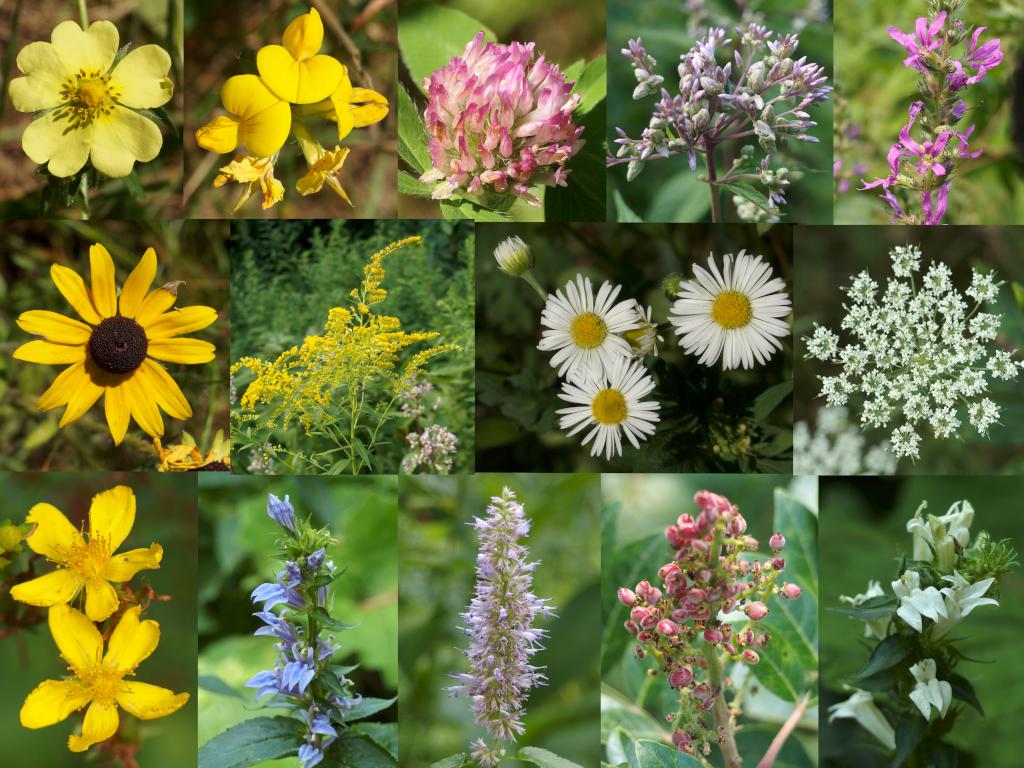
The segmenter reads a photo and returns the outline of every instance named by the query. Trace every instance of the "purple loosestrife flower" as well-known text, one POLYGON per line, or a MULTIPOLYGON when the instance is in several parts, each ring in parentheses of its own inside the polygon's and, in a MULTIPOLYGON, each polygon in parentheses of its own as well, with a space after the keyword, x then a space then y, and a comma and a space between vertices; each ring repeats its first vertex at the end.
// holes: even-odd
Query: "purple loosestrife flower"
POLYGON ((434 183, 433 199, 448 199, 457 193, 473 195, 485 192, 517 196, 536 206, 541 203, 528 189, 532 185, 566 186, 566 163, 583 146, 583 128, 574 124, 572 114, 582 97, 572 94, 573 82, 567 81, 558 66, 546 61, 543 55, 535 56, 533 43, 502 44, 486 42, 482 30, 467 44, 463 52, 422 82, 429 101, 424 115, 433 167, 419 178, 424 183, 434 183))
MULTIPOLYGON (((479 540, 475 596, 462 616, 465 623, 464 632, 472 641, 464 652, 470 662, 470 672, 451 675, 460 683, 446 689, 451 695, 466 694, 471 698, 474 717, 479 724, 485 727, 495 742, 513 741, 525 731, 522 720, 524 703, 530 688, 544 684, 546 679, 540 669, 530 663, 532 656, 541 648, 540 642, 548 633, 532 626, 536 618, 554 616, 547 600, 538 598, 531 592, 533 573, 538 563, 527 562, 528 549, 518 542, 530 532, 530 523, 512 490, 504 488, 501 497, 493 497, 485 518, 475 518, 474 524, 479 540)), ((498 742, 490 746, 481 738, 471 744, 473 758, 485 766, 496 766, 505 752, 498 742)))
POLYGON ((987 29, 985 26, 976 28, 966 49, 966 55, 963 61, 957 60, 953 62, 954 72, 949 79, 951 87, 955 90, 980 82, 987 71, 993 69, 1003 61, 1003 54, 1000 47, 1000 40, 996 38, 988 41, 979 47, 978 42, 981 33, 987 29), (964 64, 975 71, 973 75, 966 75, 964 64))
POLYGON ((890 37, 904 47, 909 54, 903 63, 904 67, 911 67, 923 73, 929 72, 924 63, 930 53, 941 46, 942 39, 939 33, 942 29, 947 16, 946 12, 941 12, 930 24, 926 18, 920 18, 916 19, 915 34, 904 33, 895 26, 888 27, 888 33, 890 37))

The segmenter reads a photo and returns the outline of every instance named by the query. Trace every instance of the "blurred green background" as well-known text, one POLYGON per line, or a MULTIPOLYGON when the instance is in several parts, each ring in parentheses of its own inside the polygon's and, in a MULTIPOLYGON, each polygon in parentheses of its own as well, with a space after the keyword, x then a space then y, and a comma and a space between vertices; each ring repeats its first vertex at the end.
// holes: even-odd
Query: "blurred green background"
MULTIPOLYGON (((473 470, 473 358, 474 340, 473 225, 439 221, 295 221, 291 222, 238 222, 232 225, 232 299, 238 324, 232 330, 232 362, 246 355, 272 360, 308 335, 321 333, 330 307, 349 306, 349 291, 358 288, 371 255, 396 240, 419 234, 423 243, 407 246, 384 260, 386 300, 374 307, 376 312, 399 317, 406 332, 437 331, 437 340, 413 346, 413 351, 432 345, 451 343, 462 347, 433 359, 424 374, 443 400, 434 421, 448 427, 458 437, 458 451, 453 472, 473 470)), ((378 448, 387 472, 395 472, 406 448, 404 423, 400 418, 380 434, 391 442, 378 448)), ((281 432, 282 442, 305 440, 302 428, 293 426, 281 432)), ((239 453, 234 464, 236 473, 249 466, 250 456, 239 453)), ((250 379, 246 373, 237 379, 239 397, 250 379)))
MULTIPOLYGON (((1021 172, 1021 154, 1024 144, 1019 115, 1014 126, 1013 78, 1024 43, 1024 7, 1019 0, 965 0, 963 13, 958 14, 967 28, 987 27, 980 40, 1000 38, 1004 61, 978 84, 966 88, 961 94, 972 110, 959 125, 977 126, 970 140, 973 150, 985 150, 979 159, 966 160, 950 192, 946 224, 1012 223, 1024 220, 1024 179, 1021 172)), ((917 72, 901 66, 907 52, 886 33, 889 25, 911 32, 918 17, 926 16, 926 1, 896 3, 885 0, 835 0, 835 47, 837 91, 846 98, 848 118, 860 127, 861 135, 850 156, 838 158, 847 166, 863 163, 869 167, 863 178, 872 179, 887 174, 886 155, 907 120, 908 108, 917 95, 917 72)), ((836 199, 835 223, 884 223, 891 220, 891 208, 877 197, 878 190, 850 191, 836 199)))
MULTIPOLYGON (((526 702, 525 733, 518 745, 542 747, 584 767, 599 764, 598 660, 600 649, 599 566, 600 482, 596 475, 482 475, 451 477, 410 476, 401 478, 400 493, 400 680, 399 725, 402 765, 424 766, 468 749, 469 742, 485 733, 473 720, 467 698, 449 698, 441 689, 453 683, 448 674, 467 670, 467 661, 460 651, 468 644, 459 615, 473 598, 477 538, 471 524, 474 517, 484 515, 491 496, 500 495, 504 485, 515 491, 534 527, 526 540, 531 560, 541 562, 534 575, 534 593, 551 601, 558 618, 538 620, 537 624, 551 632, 533 663, 547 667, 548 685, 534 689, 526 702)), ((502 766, 522 765, 511 759, 502 766)))
POLYGON ((63 429, 57 429, 64 407, 43 414, 35 407, 38 398, 65 366, 33 364, 12 359, 11 354, 20 344, 38 337, 27 334, 14 324, 20 312, 42 308, 70 317, 79 318, 50 279, 50 264, 57 263, 75 270, 89 284, 89 247, 96 242, 105 245, 114 260, 118 290, 149 246, 155 249, 159 267, 151 290, 171 281, 186 281, 179 290, 177 306, 206 305, 218 310, 218 320, 206 329, 187 335, 214 343, 218 351, 214 361, 201 365, 162 363, 181 388, 193 411, 192 419, 182 422, 163 414, 165 427, 164 446, 178 443, 184 430, 194 436, 204 454, 211 446, 213 433, 228 426, 227 357, 230 317, 228 297, 228 257, 225 247, 226 225, 214 222, 148 220, 144 222, 10 222, 0 230, 0 303, 0 470, 79 470, 155 468, 156 457, 151 438, 133 422, 121 446, 114 446, 105 418, 102 399, 82 418, 63 429))
MULTIPOLYGON (((869 579, 879 580, 884 590, 891 594, 890 582, 898 578, 900 557, 911 552, 911 538, 904 527, 922 501, 928 501, 927 513, 942 515, 953 502, 966 499, 976 508, 971 538, 984 529, 995 539, 1012 538, 1019 551, 1024 540, 1024 522, 1019 511, 1024 482, 1021 478, 923 477, 919 478, 830 478, 821 480, 820 553, 825 566, 822 593, 822 709, 850 695, 841 688, 865 666, 870 648, 864 641, 862 624, 829 609, 840 607, 839 596, 864 593, 869 579)), ((949 740, 977 757, 976 765, 986 768, 1009 768, 1020 765, 1020 721, 1024 711, 1024 669, 1019 662, 1020 644, 1017 629, 1024 624, 1024 580, 1019 567, 1001 582, 998 607, 984 606, 971 613, 954 632, 959 650, 982 663, 963 662, 957 670, 971 681, 987 716, 983 718, 970 707, 964 707, 949 740)), ((869 748, 875 740, 850 719, 829 724, 822 718, 822 764, 846 768, 889 765, 890 760, 869 748)))
MULTIPOLYGON (((847 227, 807 227, 796 230, 797 271, 795 288, 797 320, 794 329, 797 353, 794 418, 815 424, 814 414, 826 402, 817 396, 821 388, 817 376, 834 374, 833 366, 804 358, 805 346, 802 339, 813 332, 813 321, 828 326, 845 340, 850 337, 839 329, 846 297, 842 290, 865 268, 882 286, 892 274, 889 250, 896 245, 918 244, 922 250, 922 273, 931 261, 942 262, 952 269, 954 285, 962 292, 970 285, 972 267, 995 272, 998 279, 1005 282, 996 305, 988 310, 1002 315, 1001 332, 991 348, 1024 350, 1024 310, 1014 296, 1024 282, 1024 271, 1015 230, 992 227, 924 227, 909 229, 896 226, 861 226, 854 229, 847 227)), ((998 474, 1024 471, 1024 441, 1018 428, 1024 418, 1024 375, 1013 381, 995 381, 988 396, 1003 408, 999 424, 992 425, 988 438, 982 437, 965 421, 958 438, 939 440, 922 431, 921 456, 915 463, 904 458, 897 467, 900 473, 929 474, 998 474)), ((892 430, 865 430, 869 445, 881 443, 892 430)), ((851 421, 859 425, 860 401, 856 401, 856 415, 851 409, 851 421)))
MULTIPOLYGON (((184 213, 189 218, 388 218, 395 217, 397 160, 395 80, 397 3, 357 0, 349 2, 273 0, 257 3, 244 0, 184 0, 185 47, 189 70, 184 135, 185 164, 184 213), (211 185, 218 169, 231 161, 233 154, 220 155, 201 149, 195 142, 195 130, 219 114, 225 114, 220 101, 221 85, 233 75, 256 74, 256 52, 265 45, 280 44, 282 35, 289 22, 316 7, 325 27, 323 51, 347 65, 353 86, 374 89, 389 100, 390 114, 378 124, 355 129, 341 143, 352 150, 338 178, 355 206, 351 207, 326 186, 316 194, 303 198, 294 185, 308 169, 296 140, 290 139, 282 148, 275 175, 285 188, 285 198, 269 210, 262 210, 256 193, 236 215, 231 213, 242 186, 237 183, 214 189, 211 185), (339 31, 359 50, 366 77, 361 77, 339 31)), ((321 120, 309 124, 321 144, 331 150, 338 142, 336 124, 321 120)))
MULTIPOLYGON (((131 486, 137 501, 136 523, 119 552, 159 543, 165 551, 160 569, 140 572, 132 584, 149 583, 157 593, 171 597, 168 602, 153 602, 144 617, 158 622, 162 631, 158 648, 137 670, 136 680, 191 694, 190 702, 171 716, 142 722, 121 711, 121 722, 137 730, 144 742, 137 759, 147 768, 180 768, 196 763, 196 596, 197 588, 195 475, 69 473, 11 473, 4 476, 5 507, 0 517, 20 524, 34 503, 49 502, 61 510, 76 527, 86 526, 92 496, 119 484, 131 486)), ((62 723, 39 730, 22 729, 17 716, 26 696, 44 679, 59 679, 67 673, 67 665, 61 660, 43 615, 43 622, 31 629, 0 638, 0 669, 6 694, 0 698, 0 728, 5 736, 3 764, 25 768, 58 768, 90 765, 87 755, 68 752, 66 742, 80 716, 74 714, 62 723)), ((25 605, 10 600, 6 581, 0 589, 0 615, 6 620, 13 610, 24 611, 25 605)), ((4 571, 7 575, 22 570, 31 553, 28 548, 4 571)), ((39 574, 50 570, 41 556, 35 555, 39 574)))
MULTIPOLYGON (((617 727, 639 739, 668 740, 669 734, 662 716, 678 709, 678 694, 669 688, 663 678, 648 678, 646 671, 656 666, 651 660, 638 661, 633 654, 634 641, 622 626, 629 613, 616 598, 619 586, 632 589, 641 578, 656 583, 658 566, 669 561, 672 552, 664 538, 664 531, 682 512, 694 513, 693 494, 705 489, 725 496, 739 508, 748 526, 747 533, 762 543, 762 555, 773 532, 774 492, 781 488, 813 512, 817 510, 817 479, 782 476, 728 475, 604 474, 601 479, 604 507, 602 522, 602 588, 601 595, 603 638, 602 661, 602 742, 606 743, 617 727)), ((744 714, 737 738, 741 755, 752 765, 760 758, 785 719, 792 713, 794 705, 754 686, 741 698, 744 714)), ((774 764, 791 768, 810 768, 817 763, 817 710, 812 708, 803 718, 774 764)), ((802 585, 808 599, 813 599, 818 583, 802 585)), ((817 678, 817 668, 804 671, 811 683, 817 678)), ((787 641, 786 634, 779 634, 774 645, 787 641)), ((723 761, 717 753, 711 759, 715 766, 723 761)), ((739 664, 732 666, 733 675, 746 666, 739 664)), ((778 602, 777 597, 768 604, 771 610, 778 602)), ((795 540, 789 548, 800 546, 795 540)))
MULTIPOLYGON (((134 173, 126 179, 102 179, 90 187, 90 215, 96 219, 123 219, 180 218, 182 214, 182 123, 184 99, 183 76, 182 0, 86 0, 90 22, 109 20, 118 28, 120 46, 158 44, 170 54, 172 64, 169 76, 174 84, 174 97, 162 108, 176 127, 172 131, 163 120, 154 119, 163 135, 163 144, 158 157, 148 163, 136 164, 134 173)), ((78 0, 14 0, 0 4, 0 151, 0 219, 30 219, 43 216, 83 218, 79 209, 65 207, 61 181, 53 179, 53 194, 43 192, 49 177, 23 152, 20 136, 34 115, 16 112, 8 96, 8 84, 21 74, 15 64, 17 53, 28 44, 37 41, 49 42, 52 28, 69 19, 81 24, 78 0), (50 209, 43 211, 44 196, 49 198, 50 209)))
POLYGON ((684 354, 667 320, 671 302, 662 289, 662 281, 674 272, 691 278, 693 264, 705 265, 711 252, 721 266, 723 254, 744 250, 764 256, 778 276, 789 284, 792 278, 792 229, 782 224, 760 234, 756 226, 536 224, 521 225, 479 224, 477 228, 477 423, 477 470, 580 471, 709 471, 718 463, 711 444, 727 433, 738 441, 748 435, 772 444, 751 464, 764 472, 789 471, 792 424, 788 393, 771 415, 760 419, 757 434, 732 432, 747 419, 747 408, 764 390, 790 380, 791 346, 787 342, 766 366, 729 371, 700 364, 697 357, 684 354), (548 353, 536 349, 543 329, 539 322, 543 306, 538 295, 524 282, 499 271, 492 251, 501 241, 516 234, 529 245, 536 260, 535 275, 543 288, 552 293, 580 273, 591 278, 596 293, 604 279, 624 286, 616 301, 633 298, 653 307, 652 319, 660 326, 659 358, 646 358, 659 386, 650 397, 673 400, 671 406, 663 402, 657 433, 636 451, 624 438, 624 456, 611 461, 590 457, 590 446, 580 446, 581 434, 570 437, 558 429, 556 410, 566 405, 557 395, 562 390, 548 353))
MULTIPOLYGON (((682 3, 678 0, 649 0, 639 3, 628 0, 608 0, 608 44, 609 52, 607 137, 613 154, 617 126, 636 139, 647 126, 656 98, 631 99, 636 82, 630 63, 619 52, 628 45, 628 40, 640 36, 648 52, 659 62, 656 73, 665 77, 664 88, 678 95, 678 61, 709 26, 722 26, 733 40, 742 16, 740 8, 747 8, 750 18, 768 26, 777 36, 799 32, 800 44, 796 54, 824 67, 830 79, 832 72, 832 30, 827 17, 827 3, 793 0, 745 1, 723 0, 700 0, 682 3)), ((707 185, 696 178, 704 171, 701 157, 696 171, 690 171, 686 155, 648 162, 642 174, 633 182, 626 183, 626 164, 608 170, 609 219, 630 220, 615 199, 619 195, 628 209, 645 221, 710 221, 710 196, 707 185)), ((832 103, 828 101, 809 110, 818 125, 809 131, 820 143, 794 142, 776 156, 774 164, 789 167, 794 182, 787 190, 783 221, 795 223, 831 223, 832 103), (803 178, 796 179, 796 170, 802 171, 803 178)), ((721 194, 724 221, 737 221, 730 194, 721 194)), ((738 156, 740 143, 734 142, 716 154, 720 167, 729 167, 721 158, 738 156)))
MULTIPOLYGON (((230 726, 269 713, 257 707, 252 690, 242 687, 258 671, 272 668, 276 657, 273 638, 251 636, 260 625, 249 595, 258 584, 272 580, 284 564, 275 558, 275 541, 281 529, 266 513, 268 492, 283 498, 288 494, 298 516, 311 516, 316 526, 326 526, 340 542, 327 553, 344 573, 334 584, 332 616, 358 627, 338 634, 337 640, 342 646, 334 662, 361 666, 348 676, 354 681, 356 691, 367 697, 390 698, 397 694, 397 493, 395 477, 336 478, 320 477, 241 477, 208 472, 200 477, 199 561, 202 585, 198 594, 199 674, 198 716, 200 745, 230 726)), ((260 764, 265 767, 295 768, 294 757, 260 764)), ((394 706, 371 718, 377 721, 395 721, 394 706)))

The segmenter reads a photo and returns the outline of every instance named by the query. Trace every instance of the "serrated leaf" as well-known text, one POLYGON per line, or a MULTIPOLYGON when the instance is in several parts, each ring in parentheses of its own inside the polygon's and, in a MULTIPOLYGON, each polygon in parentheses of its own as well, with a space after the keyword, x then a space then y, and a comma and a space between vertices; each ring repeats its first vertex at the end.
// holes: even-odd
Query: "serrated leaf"
POLYGON ((258 717, 238 724, 209 740, 198 751, 198 768, 246 768, 263 762, 296 754, 302 742, 299 723, 294 719, 283 717, 258 717))
POLYGON ((915 644, 914 638, 903 635, 891 635, 884 639, 874 648, 867 664, 857 677, 862 678, 867 678, 891 668, 902 661, 909 655, 915 644))
POLYGON ((313 616, 319 626, 330 631, 344 631, 354 629, 358 627, 358 625, 347 624, 339 620, 332 617, 325 609, 319 607, 314 609, 313 616))
POLYGON ((348 729, 342 733, 341 737, 332 744, 321 765, 325 768, 394 768, 397 764, 396 759, 389 753, 387 749, 365 734, 353 729, 348 729))
POLYGON ((387 709, 398 699, 396 698, 387 699, 373 698, 362 698, 359 703, 348 709, 344 714, 344 720, 348 722, 362 719, 387 709))
POLYGON ((357 723, 349 727, 350 732, 359 734, 371 740, 379 747, 384 750, 396 761, 398 756, 398 729, 396 723, 380 723, 368 722, 366 723, 357 723))
POLYGON ((692 756, 685 754, 674 748, 666 745, 645 740, 639 740, 636 745, 637 757, 639 768, 701 768, 701 764, 692 756))
POLYGON ((238 691, 227 684, 224 680, 217 676, 213 675, 200 675, 197 680, 199 688, 221 696, 235 697, 245 700, 245 697, 238 691))
POLYGON ((419 5, 402 11, 402 22, 398 28, 399 46, 404 61, 415 83, 421 88, 422 81, 438 69, 446 65, 451 58, 462 53, 466 45, 482 30, 485 34, 485 39, 489 41, 497 40, 495 34, 482 23, 461 11, 441 5, 419 5))
POLYGON ((524 747, 517 753, 516 757, 521 760, 532 763, 540 768, 582 768, 578 764, 573 762, 542 748, 532 747, 524 747))

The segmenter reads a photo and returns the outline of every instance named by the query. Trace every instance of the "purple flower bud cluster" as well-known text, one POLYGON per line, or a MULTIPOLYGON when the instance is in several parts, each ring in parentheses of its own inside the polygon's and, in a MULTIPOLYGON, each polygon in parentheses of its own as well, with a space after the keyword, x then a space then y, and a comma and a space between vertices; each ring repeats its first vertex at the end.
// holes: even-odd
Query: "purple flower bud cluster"
POLYGON ((772 204, 771 214, 778 214, 777 204, 783 202, 788 169, 771 169, 770 164, 779 147, 788 140, 818 142, 808 131, 816 125, 806 110, 828 99, 831 90, 822 67, 803 58, 793 59, 800 40, 794 33, 778 37, 761 25, 751 23, 737 29, 735 46, 723 28, 710 28, 682 58, 678 68, 678 93, 673 93, 663 86, 663 78, 653 73, 657 62, 644 48, 639 38, 631 40, 622 52, 631 65, 638 84, 633 93, 633 99, 658 96, 647 127, 638 139, 631 138, 622 128, 617 128, 617 154, 606 159, 609 166, 628 163, 627 181, 635 180, 647 161, 686 153, 691 171, 696 169, 698 157, 703 155, 708 168, 708 183, 720 185, 742 182, 764 185, 772 204), (748 152, 721 177, 715 177, 713 152, 716 146, 729 141, 758 142, 764 157, 758 162, 748 152))
POLYGON ((295 520, 294 510, 287 497, 283 501, 269 494, 268 515, 293 535, 287 544, 291 558, 277 574, 274 581, 259 585, 252 592, 252 602, 261 609, 253 614, 263 623, 253 635, 275 638, 278 657, 273 669, 260 671, 246 683, 246 687, 255 689, 257 701, 269 696, 274 697, 276 703, 292 707, 304 724, 304 741, 298 752, 300 768, 311 768, 324 760, 324 752, 337 737, 347 711, 362 699, 351 691, 352 683, 330 663, 340 646, 318 626, 318 618, 330 600, 330 587, 323 583, 325 577, 335 576, 337 569, 322 546, 315 549, 304 545, 313 540, 295 520))
POLYGON ((501 496, 492 498, 485 518, 475 518, 473 524, 478 534, 479 550, 477 558, 475 595, 462 616, 465 634, 472 640, 464 652, 470 663, 470 672, 451 674, 459 683, 446 689, 450 695, 465 694, 471 698, 474 717, 497 743, 490 745, 482 738, 472 742, 472 757, 484 766, 497 766, 505 753, 499 742, 513 741, 524 732, 523 718, 525 700, 532 687, 545 684, 546 678, 540 668, 530 663, 547 631, 532 626, 537 618, 554 616, 547 600, 536 597, 531 590, 536 562, 527 562, 528 550, 519 541, 530 533, 530 523, 512 490, 504 488, 501 496))
POLYGON ((414 420, 421 418, 430 412, 436 412, 442 404, 442 399, 440 395, 434 396, 428 404, 427 397, 435 389, 432 383, 426 379, 417 378, 412 385, 400 395, 399 399, 401 403, 401 412, 404 416, 414 420))
POLYGON ((459 194, 478 195, 484 192, 519 197, 536 206, 541 202, 528 190, 531 185, 565 186, 569 170, 564 166, 583 146, 583 127, 574 125, 572 114, 582 99, 557 66, 534 54, 535 44, 486 42, 483 30, 468 43, 462 53, 422 82, 429 99, 424 115, 433 167, 420 177, 422 182, 435 184, 431 197, 444 200, 459 194))
POLYGON ((452 469, 458 441, 456 435, 442 425, 432 423, 420 432, 413 432, 407 435, 406 439, 410 447, 410 452, 403 458, 401 466, 403 472, 410 474, 421 468, 424 472, 439 474, 448 474, 452 469))
POLYGON ((758 550, 760 544, 746 533, 746 522, 736 506, 723 496, 701 490, 694 496, 699 515, 682 514, 665 532, 666 538, 675 553, 658 571, 658 587, 646 580, 618 590, 618 600, 630 610, 624 629, 636 638, 635 657, 655 659, 671 688, 679 690, 679 709, 666 718, 673 726, 673 742, 681 752, 709 754, 713 743, 719 743, 718 729, 725 729, 728 723, 707 724, 707 713, 714 708, 719 697, 724 705, 722 662, 742 661, 753 666, 761 661, 759 652, 769 644, 770 633, 759 623, 771 612, 766 602, 773 595, 787 600, 800 598, 799 585, 779 582, 786 561, 779 555, 786 541, 779 532, 770 538, 771 558, 763 562, 744 559, 746 553, 758 550))
POLYGON ((893 26, 888 28, 888 35, 903 47, 908 54, 903 63, 904 67, 914 69, 919 75, 918 90, 928 98, 911 103, 908 122, 899 131, 898 140, 890 148, 887 159, 888 175, 870 182, 865 181, 862 190, 881 188, 880 198, 891 207, 893 223, 939 225, 947 211, 949 194, 961 160, 980 157, 982 150, 970 151, 968 140, 976 126, 970 125, 965 131, 954 128, 970 108, 961 96, 963 90, 980 82, 988 71, 998 66, 1003 58, 998 37, 981 43, 980 39, 986 28, 978 26, 968 38, 962 21, 943 11, 917 19, 914 31, 906 33, 893 26), (962 44, 961 55, 954 55, 954 50, 962 44), (921 138, 915 140, 913 131, 921 138))

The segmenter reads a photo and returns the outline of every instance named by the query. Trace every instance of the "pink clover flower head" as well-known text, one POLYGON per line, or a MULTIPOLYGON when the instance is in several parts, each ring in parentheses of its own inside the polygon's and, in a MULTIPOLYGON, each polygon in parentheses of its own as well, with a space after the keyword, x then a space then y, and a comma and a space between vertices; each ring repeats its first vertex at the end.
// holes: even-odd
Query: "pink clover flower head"
POLYGON ((426 183, 436 183, 431 197, 446 200, 458 191, 468 194, 487 192, 515 195, 536 206, 541 202, 528 191, 531 185, 565 186, 569 170, 563 166, 581 149, 583 128, 574 124, 572 114, 580 102, 580 96, 572 94, 573 82, 567 80, 559 67, 534 54, 534 44, 486 42, 482 30, 466 46, 463 52, 423 81, 429 100, 424 116, 432 165, 419 179, 426 183))
POLYGON ((932 51, 940 47, 942 43, 941 32, 947 16, 946 12, 941 12, 929 26, 927 18, 919 17, 916 21, 915 34, 906 33, 891 25, 887 31, 891 38, 903 46, 909 55, 903 62, 904 67, 912 67, 923 73, 928 72, 923 63, 924 58, 932 51))

